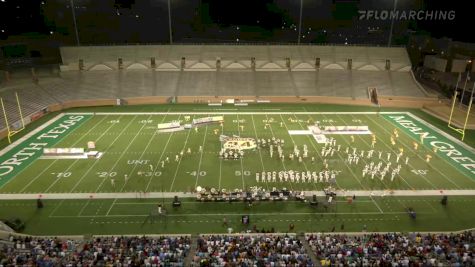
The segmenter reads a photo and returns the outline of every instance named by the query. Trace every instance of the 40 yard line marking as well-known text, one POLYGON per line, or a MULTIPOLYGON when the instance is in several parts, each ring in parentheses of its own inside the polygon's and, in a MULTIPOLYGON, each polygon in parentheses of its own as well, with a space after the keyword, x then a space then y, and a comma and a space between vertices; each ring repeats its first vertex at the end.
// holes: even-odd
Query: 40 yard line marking
POLYGON ((198 170, 196 174, 196 180, 194 189, 195 188, 196 188, 198 184, 199 175, 200 175, 202 159, 205 148, 206 137, 207 135, 208 125, 206 125, 205 132, 202 145, 203 148, 201 152, 200 159, 198 166, 198 170))
MULTIPOLYGON (((169 191, 171 192, 173 188, 175 180, 176 180, 177 175, 182 159, 182 157, 180 157, 177 165, 176 168, 172 182, 170 186, 170 187, 169 191)), ((184 151, 186 149, 186 145, 189 139, 190 134, 192 131, 193 130, 189 129, 182 149, 184 151)), ((192 122, 194 118, 194 115, 191 119, 192 122)))

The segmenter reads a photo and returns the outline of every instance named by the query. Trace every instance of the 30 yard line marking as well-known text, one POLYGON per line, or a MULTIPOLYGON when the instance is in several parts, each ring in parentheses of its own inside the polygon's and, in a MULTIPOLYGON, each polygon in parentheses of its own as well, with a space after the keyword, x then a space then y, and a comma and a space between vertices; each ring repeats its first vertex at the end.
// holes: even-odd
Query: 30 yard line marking
MULTIPOLYGON (((72 193, 76 188, 82 181, 93 168, 99 161, 100 160, 96 160, 81 177, 72 188, 69 193, 72 193)), ((115 138, 108 146, 104 151, 108 151, 113 144, 118 140, 121 135, 122 134, 120 134, 115 137, 115 138)), ((129 123, 124 127, 123 128, 121 132, 122 133, 126 130, 137 117, 136 115, 133 119, 131 119, 129 123)), ((119 118, 120 119, 122 116, 119 117, 119 118)))
POLYGON ((195 187, 193 188, 197 188, 199 176, 200 176, 201 166, 203 155, 205 148, 206 137, 207 135, 208 125, 206 125, 205 132, 202 145, 203 149, 202 149, 198 166, 198 170, 196 174, 196 178, 195 187))
MULTIPOLYGON (((160 156, 155 165, 153 168, 152 174, 156 172, 159 167, 160 162, 164 155, 170 141, 172 136, 174 136, 174 133, 176 132, 173 132, 169 134, 169 136, 160 156)), ((151 176, 144 191, 144 193, 147 192, 154 177, 154 175, 151 175, 151 176)), ((181 117, 181 114, 178 118, 179 121, 181 117)), ((162 191, 163 193, 163 189, 162 187, 162 191)), ((165 116, 167 116, 166 114, 165 116)))

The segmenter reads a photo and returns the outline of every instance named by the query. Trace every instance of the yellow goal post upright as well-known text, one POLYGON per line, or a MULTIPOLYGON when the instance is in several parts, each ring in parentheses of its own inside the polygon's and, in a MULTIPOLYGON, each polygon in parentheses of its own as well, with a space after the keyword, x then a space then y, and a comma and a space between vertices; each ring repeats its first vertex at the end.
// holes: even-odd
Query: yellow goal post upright
POLYGON ((452 126, 452 120, 453 112, 455 108, 455 105, 458 93, 459 93, 456 89, 453 98, 452 105, 449 118, 448 125, 449 128, 461 134, 461 138, 462 142, 464 140, 466 128, 470 114, 473 102, 474 97, 471 97, 469 103, 468 109, 466 115, 464 123, 462 128, 458 128, 454 126, 452 126))
POLYGON ((23 116, 19 99, 18 94, 19 93, 15 93, 16 101, 20 117, 21 127, 17 129, 12 130, 8 121, 7 113, 5 107, 4 103, 3 98, 0 97, 0 101, 2 108, 3 113, 5 122, 7 129, 7 133, 8 131, 7 137, 10 144, 11 142, 11 137, 15 135, 17 133, 25 129, 25 125, 23 116))

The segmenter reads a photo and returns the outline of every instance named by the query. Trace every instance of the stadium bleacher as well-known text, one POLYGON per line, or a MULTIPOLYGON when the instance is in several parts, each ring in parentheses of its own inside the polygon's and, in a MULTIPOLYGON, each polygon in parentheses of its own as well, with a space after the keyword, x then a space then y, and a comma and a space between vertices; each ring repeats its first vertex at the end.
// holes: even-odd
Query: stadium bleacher
POLYGON ((50 238, 10 236, 7 240, 0 240, 0 266, 105 266, 109 265, 118 266, 473 266, 475 262, 475 240, 473 231, 455 233, 400 233, 306 234, 305 238, 290 234, 243 234, 221 235, 204 235, 194 238, 187 236, 166 236, 155 237, 151 236, 117 237, 95 237, 89 240, 66 238, 50 238))

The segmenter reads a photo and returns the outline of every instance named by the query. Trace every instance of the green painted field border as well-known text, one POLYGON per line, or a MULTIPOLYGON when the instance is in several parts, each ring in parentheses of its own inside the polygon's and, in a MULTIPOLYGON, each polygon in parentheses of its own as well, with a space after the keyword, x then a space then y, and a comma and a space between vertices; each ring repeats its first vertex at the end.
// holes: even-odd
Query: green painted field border
MULTIPOLYGON (((432 141, 444 142, 448 144, 461 153, 460 157, 465 157, 470 158, 475 163, 475 156, 474 149, 451 136, 434 126, 420 118, 408 112, 404 115, 398 114, 393 114, 397 116, 403 116, 417 127, 421 129, 423 133, 424 132, 431 133, 429 134, 437 139, 432 141)), ((475 170, 471 171, 464 167, 458 162, 442 151, 437 154, 441 157, 448 163, 459 171, 464 175, 470 178, 475 179, 475 170)), ((381 114, 383 118, 389 122, 396 127, 401 129, 413 139, 417 142, 421 142, 419 137, 420 136, 399 124, 394 120, 388 117, 392 114, 388 114, 381 114)), ((423 143, 423 146, 431 150, 434 148, 430 145, 431 141, 427 141, 423 143)), ((469 161, 464 163, 470 163, 469 161)))
POLYGON ((26 168, 38 158, 42 155, 42 151, 38 151, 26 159, 21 161, 21 164, 15 165, 14 169, 5 174, 5 169, 1 168, 7 165, 5 162, 15 157, 16 154, 20 152, 33 143, 40 143, 38 142, 48 143, 43 148, 51 147, 60 141, 70 133, 76 129, 86 121, 93 117, 92 115, 80 115, 85 117, 69 127, 66 132, 62 133, 58 138, 52 138, 42 139, 42 141, 38 141, 38 137, 49 132, 63 123, 70 119, 73 115, 62 114, 47 122, 47 126, 36 131, 34 131, 23 137, 4 149, 3 154, 0 158, 0 187, 7 183, 19 173, 26 168))

